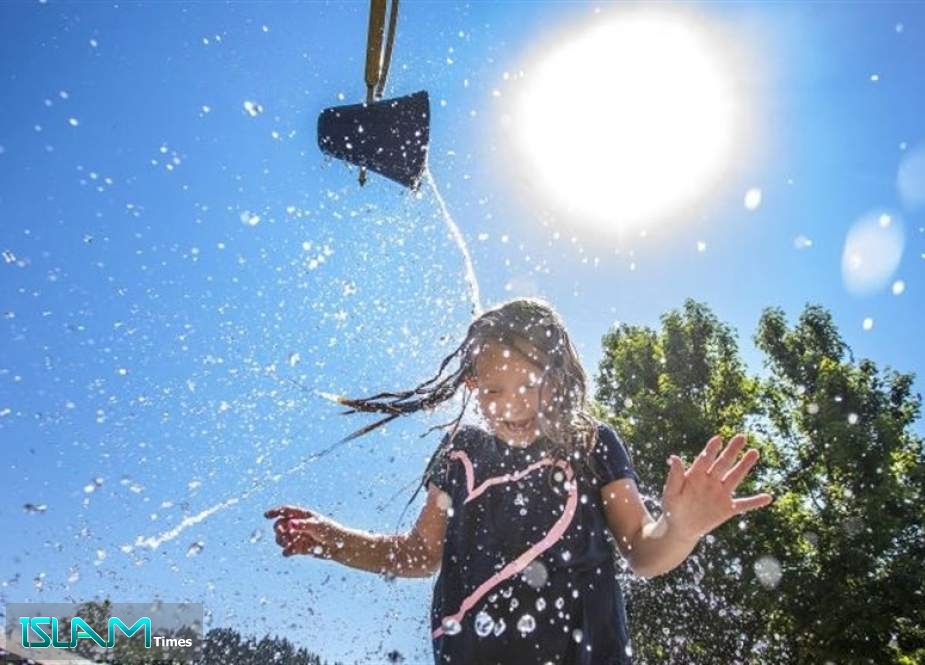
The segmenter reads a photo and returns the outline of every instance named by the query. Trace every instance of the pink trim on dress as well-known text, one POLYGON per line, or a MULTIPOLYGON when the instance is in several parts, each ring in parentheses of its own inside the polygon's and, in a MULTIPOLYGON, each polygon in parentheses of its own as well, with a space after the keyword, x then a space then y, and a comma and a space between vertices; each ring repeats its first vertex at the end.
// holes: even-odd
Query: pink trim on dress
MULTIPOLYGON (((532 546, 484 582, 462 601, 462 605, 456 613, 443 618, 440 626, 431 633, 434 640, 445 633, 443 626, 448 619, 460 622, 467 611, 492 589, 505 580, 517 574, 560 539, 569 526, 575 514, 578 499, 577 494, 577 483, 571 483, 574 473, 568 461, 556 460, 555 466, 564 469, 569 486, 569 492, 563 513, 541 540, 532 546)), ((466 472, 467 494, 464 504, 476 498, 491 486, 516 481, 535 470, 554 463, 547 458, 534 463, 520 471, 489 478, 475 488, 474 468, 470 459, 464 451, 456 450, 449 455, 450 459, 459 459, 466 472)))

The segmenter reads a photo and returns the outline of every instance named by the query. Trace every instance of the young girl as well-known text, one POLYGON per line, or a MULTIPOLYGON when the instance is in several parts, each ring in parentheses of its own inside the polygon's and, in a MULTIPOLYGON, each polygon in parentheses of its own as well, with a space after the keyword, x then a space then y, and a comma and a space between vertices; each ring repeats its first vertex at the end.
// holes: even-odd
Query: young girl
POLYGON ((435 663, 608 665, 632 662, 624 601, 616 574, 614 542, 634 573, 647 578, 673 569, 687 557, 702 536, 735 515, 771 503, 769 494, 734 500, 732 494, 759 457, 754 448, 735 461, 745 442, 743 434, 733 437, 724 451, 722 438, 714 436, 689 468, 672 454, 658 521, 650 515, 637 489, 638 480, 625 445, 612 427, 596 421, 587 413, 586 376, 560 317, 546 303, 534 298, 513 300, 487 311, 472 323, 462 344, 442 362, 436 376, 413 390, 339 401, 355 410, 391 414, 356 434, 362 434, 400 415, 432 408, 463 390, 463 405, 421 479, 429 494, 413 529, 402 535, 380 535, 350 529, 311 510, 286 505, 268 511, 284 555, 307 554, 365 570, 396 576, 427 576, 439 570, 433 593, 431 616, 435 663), (473 393, 485 427, 459 424, 473 393), (441 380, 445 366, 459 354, 458 370, 441 380))

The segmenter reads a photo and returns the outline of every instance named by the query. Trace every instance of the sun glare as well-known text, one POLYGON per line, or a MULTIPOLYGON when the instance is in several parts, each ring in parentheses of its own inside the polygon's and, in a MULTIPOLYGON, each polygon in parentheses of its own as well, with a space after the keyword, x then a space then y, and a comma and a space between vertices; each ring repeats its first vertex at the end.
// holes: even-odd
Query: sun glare
POLYGON ((613 17, 546 47, 525 70, 507 125, 523 160, 514 167, 524 169, 532 193, 544 192, 555 209, 575 221, 620 230, 666 219, 700 200, 723 174, 742 129, 742 102, 737 98, 731 63, 722 62, 723 48, 699 22, 683 14, 648 13, 613 17))

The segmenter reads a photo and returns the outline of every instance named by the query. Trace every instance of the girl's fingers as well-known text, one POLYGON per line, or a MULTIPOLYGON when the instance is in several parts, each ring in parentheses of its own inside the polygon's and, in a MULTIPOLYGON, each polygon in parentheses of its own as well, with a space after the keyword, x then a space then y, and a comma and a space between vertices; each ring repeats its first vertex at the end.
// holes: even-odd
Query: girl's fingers
POLYGON ((314 517, 303 519, 293 519, 289 520, 290 529, 313 533, 319 531, 324 525, 322 521, 314 517))
POLYGON ((722 479, 722 483, 729 486, 730 491, 734 491, 742 481, 751 468, 756 463, 760 456, 760 454, 757 449, 750 449, 739 461, 739 462, 728 471, 722 479))
POLYGON ((287 557, 298 554, 311 554, 320 558, 330 558, 324 544, 330 533, 330 523, 309 510, 291 506, 280 506, 269 510, 264 514, 268 518, 276 518, 273 528, 276 535, 276 543, 283 548, 283 555, 287 557), (319 546, 323 549, 318 555, 314 554, 314 549, 319 546))
POLYGON ((264 514, 265 518, 271 519, 279 517, 284 518, 304 518, 311 517, 315 514, 310 510, 288 505, 283 505, 267 510, 264 514))
POLYGON ((283 547, 287 547, 293 543, 295 539, 295 535, 291 533, 279 532, 281 533, 277 533, 276 540, 275 538, 277 544, 283 547))
POLYGON ((289 534, 293 533, 297 529, 292 525, 294 520, 285 518, 281 518, 274 523, 274 532, 278 534, 289 534))
POLYGON ((766 506, 773 502, 773 496, 767 493, 764 493, 759 495, 733 500, 732 505, 735 514, 740 514, 752 510, 766 506))
POLYGON ((679 493, 684 483, 684 466, 682 461, 675 455, 670 455, 668 462, 670 468, 663 489, 663 497, 673 496, 679 493))
POLYGON ((280 525, 282 529, 293 530, 318 522, 317 518, 280 517, 275 523, 276 525, 280 525))
POLYGON ((739 453, 746 444, 746 436, 740 433, 734 436, 729 442, 726 448, 709 467, 706 473, 721 478, 733 465, 739 453))
POLYGON ((300 544, 297 538, 292 538, 286 545, 283 550, 282 554, 287 557, 292 555, 301 553, 300 550, 300 544))
POLYGON ((296 535, 305 534, 318 537, 324 533, 324 524, 316 518, 298 519, 284 519, 277 520, 274 524, 274 531, 279 534, 294 534, 296 535))
POLYGON ((693 473, 704 472, 712 465, 723 444, 722 436, 716 435, 709 440, 703 450, 697 457, 686 472, 685 476, 690 477, 693 473))
POLYGON ((293 539, 292 543, 288 549, 294 554, 308 555, 315 556, 319 558, 324 558, 325 549, 321 542, 307 535, 298 535, 293 539), (323 553, 319 554, 315 554, 315 548, 321 547, 323 553))
POLYGON ((309 554, 313 548, 319 544, 316 540, 308 536, 301 534, 295 534, 284 540, 283 547, 283 556, 289 556, 296 554, 309 554))

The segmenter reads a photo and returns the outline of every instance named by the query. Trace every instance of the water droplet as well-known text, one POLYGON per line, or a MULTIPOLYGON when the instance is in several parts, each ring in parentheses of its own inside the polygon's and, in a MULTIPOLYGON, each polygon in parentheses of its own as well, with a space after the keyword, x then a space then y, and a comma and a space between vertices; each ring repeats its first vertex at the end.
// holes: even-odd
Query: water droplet
POLYGON ((442 624, 441 624, 444 631, 447 635, 455 635, 461 632, 462 628, 460 622, 452 618, 448 617, 443 619, 442 624))
POLYGON ((794 247, 799 250, 805 249, 811 247, 813 243, 811 239, 801 233, 794 238, 794 247))
POLYGON ((688 558, 689 564, 688 564, 692 569, 692 574, 695 586, 699 586, 703 579, 705 572, 696 555, 693 555, 688 558))
POLYGON ((240 214, 240 218, 242 223, 250 226, 256 226, 261 220, 260 216, 255 213, 250 212, 245 210, 240 214))
POLYGON ((492 617, 488 613, 483 610, 477 614, 474 621, 475 631, 479 637, 485 637, 489 635, 494 628, 495 623, 492 617))
POLYGON ((761 205, 762 199, 762 190, 759 188, 751 188, 746 193, 744 199, 744 204, 747 210, 754 211, 761 205))
POLYGON ((533 631, 536 627, 536 623, 534 617, 529 614, 525 614, 517 621, 517 629, 524 635, 533 631))
POLYGON ((252 117, 255 117, 262 113, 264 109, 260 104, 250 100, 245 100, 243 103, 243 107, 246 113, 252 117))
POLYGON ((546 584, 548 577, 548 571, 545 565, 540 561, 534 560, 521 572, 522 576, 525 582, 533 588, 538 589, 546 584))
POLYGON ((505 631, 506 627, 506 623, 503 618, 499 618, 495 623, 493 632, 494 636, 499 636, 505 631))
POLYGON ((781 566, 777 559, 769 555, 765 555, 756 560, 753 567, 757 578, 762 585, 769 589, 776 587, 780 580, 782 575, 781 566))

